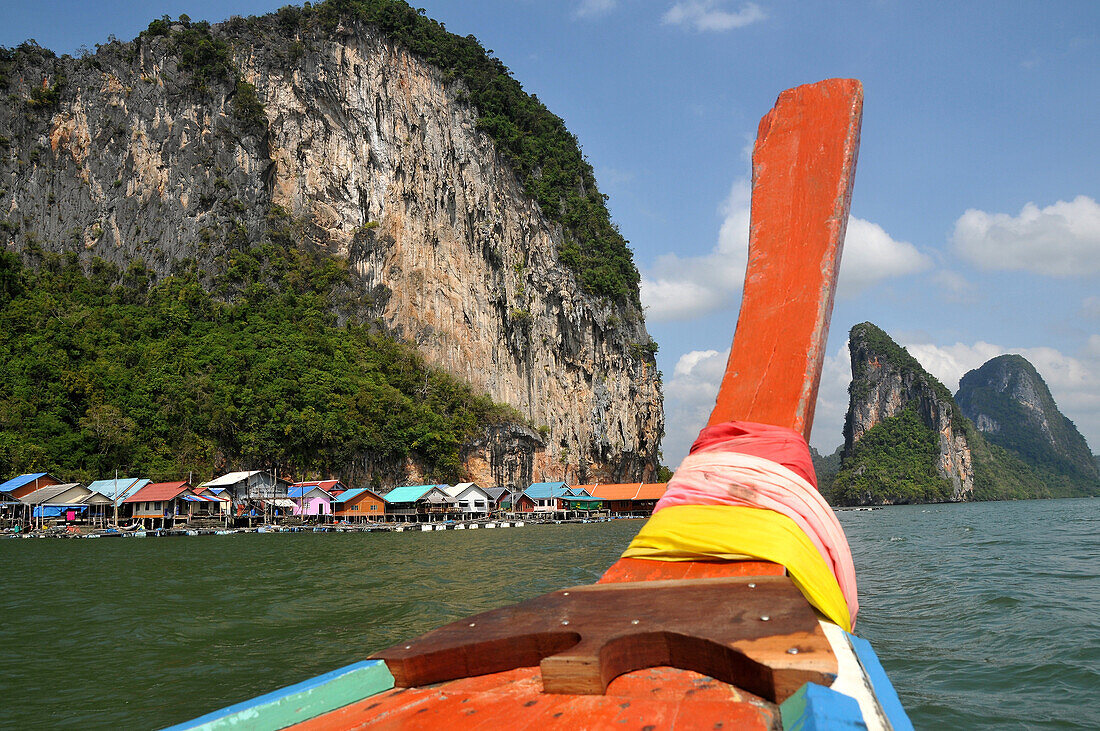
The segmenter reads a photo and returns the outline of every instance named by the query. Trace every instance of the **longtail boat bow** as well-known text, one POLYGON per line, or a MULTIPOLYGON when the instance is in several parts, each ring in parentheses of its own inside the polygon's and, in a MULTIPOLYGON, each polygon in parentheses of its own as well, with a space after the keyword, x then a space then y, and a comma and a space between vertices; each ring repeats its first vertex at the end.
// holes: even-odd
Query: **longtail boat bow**
POLYGON ((265 728, 338 729, 372 726, 410 728, 836 728, 903 729, 912 727, 869 644, 851 634, 858 607, 850 551, 833 513, 819 496, 808 446, 850 202, 862 115, 862 85, 856 80, 833 79, 784 91, 761 121, 754 153, 749 256, 738 323, 725 373, 711 418, 631 546, 596 584, 565 589, 455 622, 376 653, 371 659, 196 720, 177 728, 227 728, 238 723, 265 728))

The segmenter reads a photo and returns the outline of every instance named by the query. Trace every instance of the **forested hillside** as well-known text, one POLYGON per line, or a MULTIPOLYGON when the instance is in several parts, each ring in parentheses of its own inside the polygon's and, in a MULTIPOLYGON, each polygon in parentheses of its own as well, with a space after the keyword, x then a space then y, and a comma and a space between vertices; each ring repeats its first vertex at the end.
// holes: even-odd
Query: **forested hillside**
POLYGON ((1013 454, 1042 476, 1043 481, 1057 492, 1070 494, 1100 491, 1100 475, 1087 442, 1074 425, 1058 408, 1044 380, 1031 363, 1018 354, 1006 354, 994 358, 963 376, 955 397, 962 410, 991 445, 995 445, 1013 454))
POLYGON ((341 298, 348 296, 349 274, 342 260, 300 246, 284 213, 275 211, 273 233, 263 244, 229 250, 219 282, 206 282, 202 273, 183 265, 177 274, 152 285, 140 260, 123 270, 95 261, 87 275, 74 256, 30 252, 38 266, 25 268, 13 253, 0 253, 0 475, 49 470, 70 479, 92 480, 117 471, 160 479, 211 475, 215 470, 279 468, 282 474, 331 473, 340 466, 347 481, 373 473, 376 483, 412 457, 431 479, 456 481, 461 476, 460 447, 491 423, 524 421, 515 410, 498 404, 424 362, 414 348, 352 319, 338 325, 341 298))

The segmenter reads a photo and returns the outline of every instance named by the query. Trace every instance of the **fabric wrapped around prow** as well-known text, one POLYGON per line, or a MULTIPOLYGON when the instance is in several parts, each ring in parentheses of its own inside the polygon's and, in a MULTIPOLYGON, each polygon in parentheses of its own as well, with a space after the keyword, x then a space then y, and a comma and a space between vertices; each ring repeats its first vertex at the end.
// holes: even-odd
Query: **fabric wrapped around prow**
POLYGON ((677 470, 649 520, 622 556, 660 560, 757 559, 781 563, 812 605, 832 621, 851 632, 858 610, 856 579, 850 548, 834 513, 817 490, 812 460, 806 440, 798 432, 783 427, 733 420, 704 429, 677 470))

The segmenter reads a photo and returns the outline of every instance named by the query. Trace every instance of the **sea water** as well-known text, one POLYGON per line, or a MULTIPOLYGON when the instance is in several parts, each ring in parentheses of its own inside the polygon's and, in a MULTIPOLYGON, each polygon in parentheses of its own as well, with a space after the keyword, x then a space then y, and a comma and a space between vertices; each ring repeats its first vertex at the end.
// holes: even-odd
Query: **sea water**
MULTIPOLYGON (((286 533, 123 540, 0 540, 0 727, 159 728, 365 658, 371 652, 457 618, 567 586, 592 582, 614 561, 641 524, 638 520, 598 524, 529 526, 505 531, 445 531, 394 533, 286 533)), ((855 556, 861 605, 856 632, 872 642, 917 728, 1100 728, 1100 499, 900 507, 839 513, 855 556)))

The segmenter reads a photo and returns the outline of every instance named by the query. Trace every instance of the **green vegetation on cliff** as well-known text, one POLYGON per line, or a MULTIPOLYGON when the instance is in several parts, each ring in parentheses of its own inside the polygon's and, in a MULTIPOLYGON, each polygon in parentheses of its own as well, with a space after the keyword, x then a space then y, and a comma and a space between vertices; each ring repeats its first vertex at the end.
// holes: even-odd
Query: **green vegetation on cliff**
POLYGON ((75 257, 29 252, 37 267, 25 269, 14 254, 0 254, 0 476, 47 469, 72 479, 91 480, 119 471, 157 479, 210 474, 216 469, 277 467, 292 474, 319 473, 363 477, 375 468, 384 470, 412 457, 425 467, 429 480, 454 480, 461 476, 460 447, 491 423, 524 421, 518 413, 470 390, 469 386, 425 364, 415 348, 352 321, 340 326, 332 313, 349 276, 342 260, 291 245, 289 219, 278 213, 272 217, 272 233, 260 245, 229 249, 214 297, 193 268, 183 267, 175 275, 153 284, 140 260, 123 271, 97 260, 86 275, 75 257))
MULTIPOLYGON (((929 502, 951 500, 955 490, 939 466, 945 459, 965 473, 969 461, 969 474, 957 475, 961 482, 972 479, 974 500, 994 500, 1082 496, 1098 492, 1088 480, 1076 479, 1038 460, 1025 459, 1032 451, 1044 449, 1018 433, 1020 423, 1011 425, 1022 448, 1012 451, 988 440, 965 415, 949 391, 881 329, 867 322, 854 326, 850 334, 853 370, 850 409, 845 429, 848 440, 856 415, 885 414, 900 405, 902 412, 878 422, 847 448, 841 467, 831 485, 823 484, 823 494, 836 505, 929 502)), ((1023 412, 1008 410, 996 412, 997 417, 1022 421, 1023 412)), ((1043 412, 1061 417, 1048 392, 1043 412)))
MULTIPOLYGON (((950 404, 952 427, 959 427, 964 420, 964 416, 947 388, 937 379, 926 371, 916 359, 906 349, 895 342, 885 331, 869 322, 865 322, 852 327, 850 338, 860 337, 867 350, 875 355, 883 365, 890 366, 899 373, 911 373, 924 382, 943 403, 950 404)), ((851 397, 858 399, 866 398, 870 391, 870 375, 867 371, 867 364, 856 358, 852 363, 853 377, 849 390, 851 397)))
POLYGON ((926 426, 912 405, 896 416, 884 420, 867 431, 856 444, 827 490, 826 497, 834 505, 925 503, 946 501, 952 497, 952 484, 938 474, 935 465, 939 454, 938 435, 926 426))
POLYGON ((1040 473, 1057 482, 1091 484, 1100 488, 1100 477, 1086 442, 1073 423, 1060 412, 1045 382, 1032 364, 1020 355, 1006 354, 995 358, 963 376, 956 398, 967 415, 980 424, 979 415, 989 420, 996 427, 982 433, 986 440, 1011 452, 1040 473))
POLYGON ((179 56, 178 69, 189 76, 191 87, 202 93, 208 92, 210 85, 217 83, 225 84, 232 90, 234 114, 256 134, 266 134, 267 123, 263 107, 252 84, 244 80, 234 63, 229 45, 224 41, 212 35, 208 21, 192 22, 187 15, 181 15, 177 22, 179 29, 172 31, 173 22, 168 15, 151 22, 146 30, 141 33, 138 40, 163 36, 172 40, 175 51, 179 56))
POLYGON ((550 112, 536 96, 527 94, 500 59, 492 56, 474 36, 459 36, 446 31, 444 25, 423 15, 403 0, 327 0, 310 8, 284 7, 277 14, 278 27, 286 34, 318 26, 329 34, 344 20, 352 19, 375 25, 387 38, 404 47, 464 85, 469 103, 477 109, 479 128, 491 137, 530 197, 537 201, 546 217, 561 224, 565 235, 558 249, 562 260, 576 275, 584 290, 620 303, 630 303, 640 308, 639 276, 628 244, 610 218, 605 197, 598 189, 591 165, 583 158, 577 138, 569 132, 561 118, 550 112))
POLYGON ((1004 500, 1035 499, 1072 496, 1058 491, 1052 491, 1045 482, 1031 467, 1009 451, 987 441, 970 420, 966 418, 963 430, 971 452, 974 476, 974 500, 1004 500))

